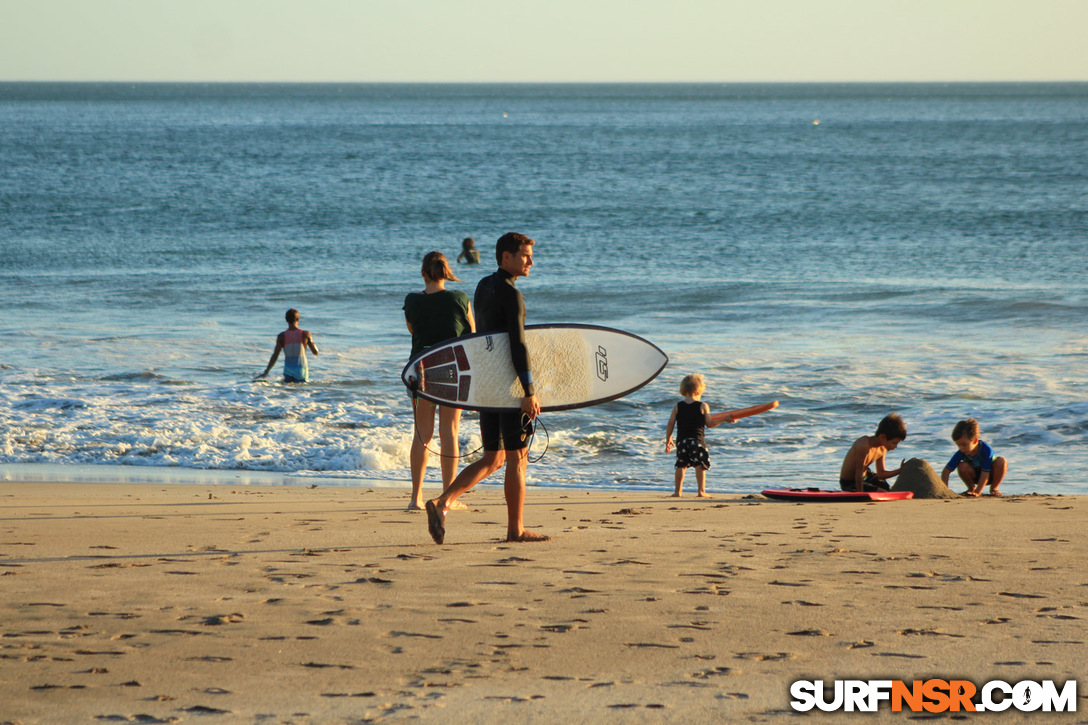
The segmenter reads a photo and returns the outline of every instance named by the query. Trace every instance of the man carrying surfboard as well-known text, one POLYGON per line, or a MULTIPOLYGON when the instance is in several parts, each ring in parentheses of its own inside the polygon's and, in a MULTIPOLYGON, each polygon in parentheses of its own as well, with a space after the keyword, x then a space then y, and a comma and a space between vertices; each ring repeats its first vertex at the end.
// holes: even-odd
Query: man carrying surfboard
POLYGON ((516 278, 529 276, 533 260, 533 240, 526 235, 510 232, 500 237, 496 244, 496 257, 499 269, 478 283, 474 299, 478 332, 508 333, 511 360, 523 391, 520 408, 497 412, 481 411, 479 415, 484 454, 481 459, 465 467, 440 496, 426 503, 429 533, 438 545, 444 543, 446 515, 452 502, 505 464, 504 489, 508 512, 507 541, 527 542, 546 541, 550 537, 525 530, 523 519, 528 443, 533 421, 540 413, 540 404, 534 392, 524 333, 525 308, 522 296, 515 286, 516 278))

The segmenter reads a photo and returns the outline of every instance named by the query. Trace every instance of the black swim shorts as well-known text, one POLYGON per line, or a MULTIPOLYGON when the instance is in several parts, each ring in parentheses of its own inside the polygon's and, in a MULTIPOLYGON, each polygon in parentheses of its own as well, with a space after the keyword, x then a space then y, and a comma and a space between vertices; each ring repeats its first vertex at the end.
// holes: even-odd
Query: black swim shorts
MULTIPOLYGON (((890 487, 886 481, 878 478, 874 472, 870 470, 866 470, 863 476, 863 491, 869 492, 884 491, 889 491, 890 487)), ((840 488, 844 491, 856 491, 855 482, 851 479, 840 479, 840 488)))
POLYGON ((482 411, 479 415, 481 435, 484 451, 492 451, 504 450, 511 451, 520 450, 526 448, 532 432, 532 424, 520 410, 507 412, 490 412, 482 411))
POLYGON ((689 438, 678 441, 676 448, 676 459, 675 468, 681 469, 691 467, 701 467, 705 469, 710 469, 709 452, 705 445, 701 445, 696 439, 689 438))

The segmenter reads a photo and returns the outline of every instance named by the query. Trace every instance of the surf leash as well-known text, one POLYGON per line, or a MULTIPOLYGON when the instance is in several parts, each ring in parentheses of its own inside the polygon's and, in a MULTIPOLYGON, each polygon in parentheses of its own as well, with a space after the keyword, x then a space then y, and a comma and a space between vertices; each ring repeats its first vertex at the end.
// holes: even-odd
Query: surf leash
POLYGON ((527 451, 528 459, 527 463, 537 463, 542 460, 548 450, 550 442, 550 435, 540 416, 537 416, 536 420, 525 423, 529 426, 527 451), (534 460, 531 456, 532 447, 535 441, 537 427, 543 429, 545 437, 544 445, 544 449, 534 460))
MULTIPOLYGON (((525 421, 522 426, 522 433, 529 439, 526 447, 529 457, 527 463, 538 463, 548 451, 550 442, 550 435, 539 415, 534 421, 525 421), (545 436, 544 449, 536 459, 531 458, 531 452, 536 436, 536 430, 538 426, 542 428, 545 436)), ((461 459, 475 455, 483 450, 482 442, 477 449, 454 456, 449 456, 429 447, 429 443, 423 440, 415 421, 413 409, 413 431, 417 439, 428 452, 443 458, 450 458, 461 459)))

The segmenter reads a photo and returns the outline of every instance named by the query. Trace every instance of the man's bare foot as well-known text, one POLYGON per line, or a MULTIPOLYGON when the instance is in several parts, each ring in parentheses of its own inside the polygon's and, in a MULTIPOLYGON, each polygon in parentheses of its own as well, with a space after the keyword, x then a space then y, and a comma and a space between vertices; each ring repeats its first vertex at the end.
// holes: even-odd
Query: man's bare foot
POLYGON ((411 511, 424 511, 424 504, 421 502, 411 502, 406 510, 411 511))
POLYGON ((525 543, 549 541, 551 537, 526 530, 519 535, 508 535, 506 541, 509 542, 525 543))
POLYGON ((996 489, 992 489, 989 495, 994 496, 1003 496, 1003 493, 996 489))
POLYGON ((444 521, 446 512, 442 510, 437 506, 436 501, 432 500, 425 504, 428 517, 428 528, 433 540, 438 544, 443 544, 445 533, 444 521))
POLYGON ((468 509, 467 505, 459 501, 454 501, 448 506, 447 511, 452 510, 466 510, 468 509))
POLYGON ((699 498, 713 498, 713 496, 705 492, 701 492, 697 494, 698 499, 699 498))
POLYGON ((682 497, 682 494, 680 493, 674 493, 669 496, 671 498, 678 498, 682 497))

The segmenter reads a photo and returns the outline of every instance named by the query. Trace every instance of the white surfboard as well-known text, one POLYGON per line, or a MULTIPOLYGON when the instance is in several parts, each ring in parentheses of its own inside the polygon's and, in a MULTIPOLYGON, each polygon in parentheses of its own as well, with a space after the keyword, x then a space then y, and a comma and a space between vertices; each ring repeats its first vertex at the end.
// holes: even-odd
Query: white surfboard
MULTIPOLYGON (((635 391, 653 380, 666 366, 669 358, 661 349, 644 339, 630 333, 600 326, 569 324, 526 325, 525 336, 535 392, 544 411, 585 407, 616 399, 635 391)), ((419 396, 440 404, 464 409, 501 411, 520 408, 523 390, 511 363, 508 333, 476 333, 447 341, 427 349, 409 361, 402 373, 402 381, 419 396)))

